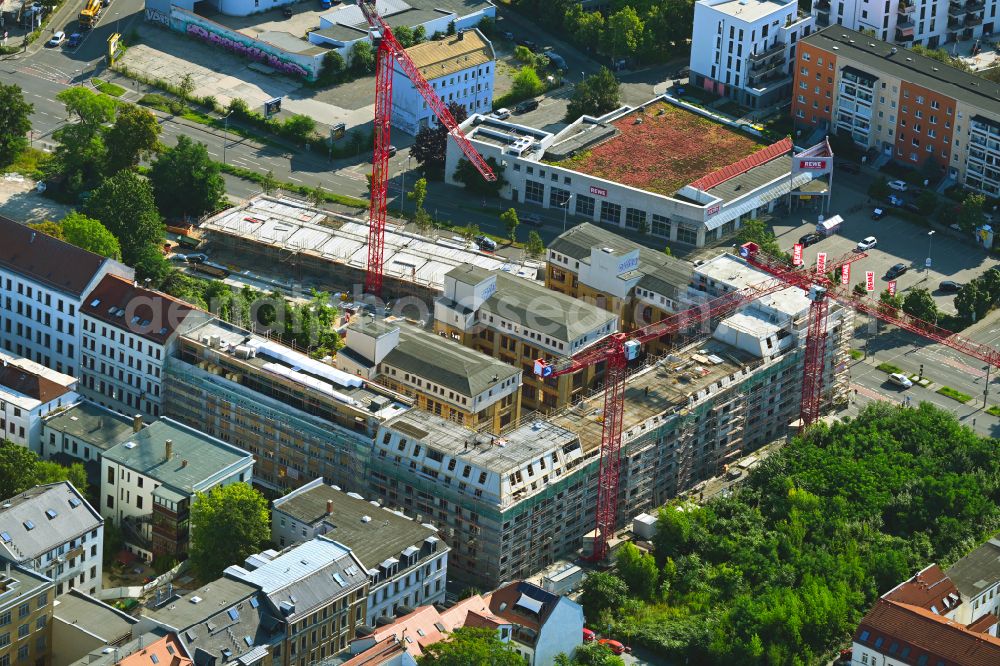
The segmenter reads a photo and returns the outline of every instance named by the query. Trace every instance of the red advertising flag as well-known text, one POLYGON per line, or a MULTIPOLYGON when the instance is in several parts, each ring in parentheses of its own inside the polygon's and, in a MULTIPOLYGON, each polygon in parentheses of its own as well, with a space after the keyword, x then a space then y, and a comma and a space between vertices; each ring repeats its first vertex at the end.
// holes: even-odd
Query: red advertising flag
POLYGON ((896 292, 896 282, 897 281, 893 280, 888 282, 888 291, 890 296, 895 296, 896 292))
POLYGON ((793 246, 793 265, 797 266, 802 265, 803 261, 802 258, 803 244, 798 243, 793 246))
POLYGON ((841 285, 849 285, 850 281, 850 272, 851 264, 844 264, 841 268, 841 285))
POLYGON ((872 292, 875 290, 875 275, 873 271, 866 271, 866 287, 867 291, 872 292))
POLYGON ((827 257, 827 253, 821 252, 817 254, 817 272, 821 274, 825 273, 827 257))

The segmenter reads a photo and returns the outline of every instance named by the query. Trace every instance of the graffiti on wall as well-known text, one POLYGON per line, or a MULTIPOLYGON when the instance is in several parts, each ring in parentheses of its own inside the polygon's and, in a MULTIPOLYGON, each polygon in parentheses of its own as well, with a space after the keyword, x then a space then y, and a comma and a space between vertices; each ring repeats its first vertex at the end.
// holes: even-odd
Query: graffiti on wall
POLYGON ((170 18, 169 13, 163 12, 157 9, 146 8, 145 11, 145 18, 147 21, 159 23, 167 27, 170 27, 170 18))
POLYGON ((284 60, 279 56, 267 52, 252 43, 248 44, 211 31, 201 26, 189 23, 186 28, 186 34, 233 52, 237 54, 263 63, 283 73, 307 78, 310 76, 310 72, 298 64, 284 60))

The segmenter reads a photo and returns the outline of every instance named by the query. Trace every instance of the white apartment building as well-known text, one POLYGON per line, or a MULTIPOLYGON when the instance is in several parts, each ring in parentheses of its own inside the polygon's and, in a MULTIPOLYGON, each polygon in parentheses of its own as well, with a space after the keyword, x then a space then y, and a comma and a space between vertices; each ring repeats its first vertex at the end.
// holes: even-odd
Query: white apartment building
POLYGON ((196 494, 236 482, 252 483, 254 459, 248 452, 172 420, 162 417, 102 453, 101 512, 104 518, 123 528, 127 549, 149 560, 158 555, 179 556, 186 553, 189 534, 189 513, 196 494))
POLYGON ((0 353, 0 436, 37 453, 41 454, 41 433, 43 417, 60 408, 73 404, 77 400, 76 387, 77 381, 75 377, 56 372, 30 360, 0 353))
POLYGON ((933 0, 922 2, 911 0, 886 0, 882 3, 871 0, 814 0, 811 11, 817 28, 837 25, 874 35, 878 39, 906 46, 919 45, 934 49, 955 41, 979 39, 994 32, 996 28, 997 0, 933 0))
POLYGON ((57 596, 75 588, 93 595, 102 587, 103 535, 103 519, 71 483, 63 482, 37 486, 14 497, 3 500, 0 507, 0 560, 22 565, 48 577, 55 583, 57 596))
POLYGON ((814 17, 799 14, 797 1, 775 0, 699 0, 695 5, 690 64, 690 80, 693 85, 718 95, 728 97, 749 108, 764 108, 786 100, 791 90, 796 41, 813 31, 814 17))
POLYGON ((139 287, 135 282, 113 275, 107 275, 87 295, 81 307, 83 333, 82 380, 79 387, 82 395, 113 410, 131 416, 138 413, 151 420, 161 415, 163 403, 162 380, 164 365, 179 334, 205 321, 209 316, 186 303, 163 293, 139 287))
POLYGON ((86 295, 107 273, 132 279, 134 270, 120 263, 86 251, 0 216, 0 343, 0 347, 10 353, 27 358, 66 375, 78 376, 81 353, 79 343, 81 322, 79 310, 86 295))
POLYGON ((398 608, 440 603, 444 601, 449 549, 437 536, 438 529, 427 523, 423 524, 366 500, 356 493, 344 493, 338 487, 325 485, 320 477, 274 501, 272 512, 272 540, 284 548, 322 535, 350 549, 366 569, 370 580, 366 624, 374 627, 379 617, 395 617, 398 608))
POLYGON ((978 621, 985 616, 1000 616, 1000 534, 993 537, 959 560, 947 570, 947 575, 961 595, 963 603, 958 610, 956 621, 967 625, 978 621))
MULTIPOLYGON (((469 114, 490 112, 492 108, 495 67, 495 54, 492 44, 476 28, 459 33, 440 41, 428 41, 409 48, 407 52, 425 78, 446 105, 456 103, 466 108, 469 114)), ((436 125, 436 115, 398 63, 394 61, 392 125, 412 135, 425 127, 436 125)))

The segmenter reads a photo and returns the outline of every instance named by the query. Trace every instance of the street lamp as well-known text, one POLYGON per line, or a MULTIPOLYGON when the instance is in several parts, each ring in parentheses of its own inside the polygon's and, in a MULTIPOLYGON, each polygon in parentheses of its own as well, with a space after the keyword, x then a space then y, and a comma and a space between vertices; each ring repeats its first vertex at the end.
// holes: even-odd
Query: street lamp
POLYGON ((224 118, 224 126, 223 149, 223 161, 225 166, 227 161, 226 158, 226 152, 228 140, 228 120, 230 116, 235 112, 231 110, 224 118))
POLYGON ((570 194, 569 195, 563 204, 564 210, 563 233, 565 233, 567 224, 568 210, 570 203, 575 195, 570 194))
POLYGON ((928 239, 928 248, 927 257, 925 263, 925 269, 928 270, 930 269, 932 264, 931 255, 931 248, 932 238, 935 233, 935 230, 932 230, 927 233, 928 239))

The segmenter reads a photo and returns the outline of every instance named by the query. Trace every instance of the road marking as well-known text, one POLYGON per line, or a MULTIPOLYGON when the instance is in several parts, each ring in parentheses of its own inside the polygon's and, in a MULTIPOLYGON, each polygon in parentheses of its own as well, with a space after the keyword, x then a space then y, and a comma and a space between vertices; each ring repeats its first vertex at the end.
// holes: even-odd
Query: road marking
POLYGON ((938 352, 927 350, 926 354, 933 357, 943 363, 970 375, 981 379, 987 375, 986 371, 966 364, 962 362, 944 355, 938 352))
POLYGON ((851 383, 850 387, 857 394, 873 400, 890 402, 890 403, 898 405, 902 403, 901 401, 859 384, 851 383))
POLYGON ((300 179, 293 176, 289 176, 289 179, 297 182, 301 183, 304 182, 300 179))

